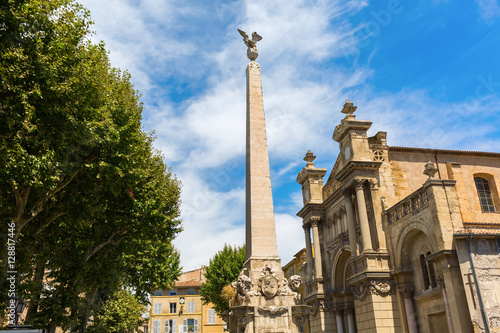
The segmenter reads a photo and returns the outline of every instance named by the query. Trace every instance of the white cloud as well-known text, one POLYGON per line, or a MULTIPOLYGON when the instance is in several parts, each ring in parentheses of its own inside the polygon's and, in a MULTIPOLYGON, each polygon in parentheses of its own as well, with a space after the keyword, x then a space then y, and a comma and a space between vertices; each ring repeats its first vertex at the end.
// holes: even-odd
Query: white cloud
POLYGON ((479 7, 479 12, 481 16, 486 22, 490 22, 494 20, 495 19, 500 17, 500 6, 497 0, 476 0, 477 3, 479 7))
POLYGON ((302 226, 302 220, 298 217, 287 214, 275 214, 276 228, 277 232, 278 252, 282 261, 282 265, 288 263, 298 251, 305 247, 305 241, 304 232, 302 226))
MULTIPOLYGON (((243 175, 245 150, 245 85, 246 48, 236 30, 257 31, 264 39, 258 43, 261 64, 268 139, 274 187, 293 182, 307 150, 311 149, 325 165, 316 165, 331 170, 338 148, 330 136, 342 117, 340 110, 345 100, 349 98, 358 106, 357 118, 374 121, 371 135, 379 130, 388 132, 388 144, 445 148, 498 150, 498 142, 483 139, 498 129, 498 123, 483 124, 475 119, 479 110, 482 117, 498 113, 499 97, 477 97, 473 91, 470 96, 478 102, 471 107, 466 103, 449 103, 436 101, 423 91, 380 92, 365 84, 374 73, 373 69, 357 65, 348 69, 340 65, 333 66, 331 61, 347 55, 347 50, 355 57, 359 52, 354 33, 357 28, 348 19, 368 5, 366 1, 333 1, 277 0, 237 1, 227 4, 221 1, 207 2, 145 0, 140 2, 84 0, 83 4, 91 9, 97 32, 96 40, 105 40, 113 66, 129 69, 145 103, 145 128, 154 129, 158 138, 155 145, 163 151, 166 160, 183 183, 182 212, 184 231, 174 242, 182 253, 182 264, 186 270, 208 264, 209 259, 225 244, 240 245, 244 242, 244 179, 234 179, 233 169, 243 175), (171 101, 178 89, 187 91, 180 102, 171 101), (177 87, 187 82, 191 85, 187 88, 177 87)), ((284 206, 275 208, 279 251, 283 264, 305 245, 300 220, 294 215, 302 205, 300 186, 294 184, 296 191, 287 194, 284 206)), ((481 8, 495 8, 494 1, 478 0, 481 8)))

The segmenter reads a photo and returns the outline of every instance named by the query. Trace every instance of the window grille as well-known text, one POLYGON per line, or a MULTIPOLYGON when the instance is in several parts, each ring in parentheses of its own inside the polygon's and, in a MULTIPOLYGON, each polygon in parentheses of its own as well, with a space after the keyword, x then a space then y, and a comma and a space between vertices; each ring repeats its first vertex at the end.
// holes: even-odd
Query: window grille
POLYGON ((487 180, 481 177, 474 177, 474 179, 481 207, 482 212, 495 212, 495 210, 489 184, 487 180))

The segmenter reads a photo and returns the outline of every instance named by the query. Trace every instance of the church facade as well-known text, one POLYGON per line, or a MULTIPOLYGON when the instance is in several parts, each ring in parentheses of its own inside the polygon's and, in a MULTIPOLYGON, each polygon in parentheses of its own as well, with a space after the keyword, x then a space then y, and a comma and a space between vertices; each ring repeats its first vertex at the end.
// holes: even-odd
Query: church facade
POLYGON ((373 137, 366 136, 372 121, 357 120, 354 114, 356 107, 348 100, 341 111, 347 115, 334 130, 333 139, 339 143, 340 153, 326 179, 327 170, 314 165, 314 154, 309 151, 304 159, 308 163, 298 174, 297 181, 302 187, 304 207, 296 214, 302 218, 306 244, 307 264, 302 268, 304 280, 304 303, 312 307, 309 323, 310 332, 410 332, 500 332, 500 196, 500 153, 492 153, 398 147, 387 145, 387 133, 379 132, 373 137))

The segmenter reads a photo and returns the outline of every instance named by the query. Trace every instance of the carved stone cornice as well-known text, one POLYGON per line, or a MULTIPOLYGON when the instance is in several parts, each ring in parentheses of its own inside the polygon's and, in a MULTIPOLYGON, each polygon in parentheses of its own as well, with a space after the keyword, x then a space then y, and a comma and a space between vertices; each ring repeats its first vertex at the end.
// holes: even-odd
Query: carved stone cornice
POLYGON ((349 161, 342 169, 338 171, 336 175, 334 175, 334 178, 339 181, 342 181, 346 175, 350 173, 350 171, 354 169, 361 170, 376 170, 381 166, 383 162, 381 161, 349 161))
POLYGON ((403 287, 398 289, 399 293, 403 296, 403 298, 412 298, 415 291, 416 290, 412 287, 403 287))
POLYGON ((310 231, 311 226, 309 222, 310 221, 305 221, 302 226, 303 229, 307 232, 309 229, 310 231))

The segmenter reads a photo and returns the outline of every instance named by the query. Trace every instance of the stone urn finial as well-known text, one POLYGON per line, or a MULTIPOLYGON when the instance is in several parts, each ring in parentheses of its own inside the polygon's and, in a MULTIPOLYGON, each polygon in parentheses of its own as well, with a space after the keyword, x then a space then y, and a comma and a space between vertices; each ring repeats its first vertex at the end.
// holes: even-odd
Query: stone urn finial
POLYGON ((350 100, 346 100, 346 101, 341 112, 349 115, 353 114, 357 108, 357 106, 354 106, 352 102, 350 100))
POLYGON ((258 56, 258 51, 256 45, 258 41, 262 40, 261 36, 255 32, 252 33, 252 39, 250 39, 246 32, 242 31, 243 30, 238 29, 238 31, 243 38, 244 44, 248 47, 247 52, 247 56, 251 61, 255 61, 258 56))
POLYGON ((423 172, 424 174, 429 176, 429 179, 434 178, 434 176, 437 172, 438 171, 434 163, 433 163, 429 160, 428 160, 425 166, 424 172, 423 172))
POLYGON ((314 165, 314 161, 316 157, 309 149, 304 158, 304 162, 305 161, 307 162, 306 167, 313 167, 314 165))

